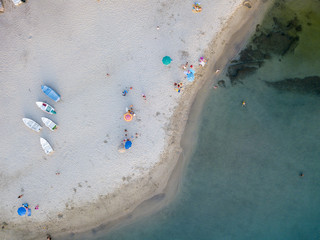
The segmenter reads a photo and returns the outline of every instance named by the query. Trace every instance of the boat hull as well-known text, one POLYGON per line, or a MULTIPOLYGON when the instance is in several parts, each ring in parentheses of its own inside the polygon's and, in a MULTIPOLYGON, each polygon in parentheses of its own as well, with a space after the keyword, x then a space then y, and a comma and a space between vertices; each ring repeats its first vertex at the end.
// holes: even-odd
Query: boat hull
POLYGON ((41 119, 42 121, 45 125, 47 127, 52 131, 54 131, 57 127, 56 123, 55 123, 51 120, 47 118, 43 117, 41 119))
POLYGON ((50 105, 44 102, 36 102, 36 105, 43 111, 50 114, 56 114, 55 109, 50 105))
POLYGON ((58 102, 60 99, 60 95, 55 91, 51 88, 45 85, 42 85, 41 88, 44 93, 49 97, 56 102, 58 102))
POLYGON ((44 151, 47 155, 53 152, 53 148, 51 146, 44 138, 40 138, 40 143, 44 151))
POLYGON ((41 129, 42 128, 38 123, 31 119, 27 118, 24 118, 22 119, 25 125, 29 128, 37 132, 39 132, 41 129))

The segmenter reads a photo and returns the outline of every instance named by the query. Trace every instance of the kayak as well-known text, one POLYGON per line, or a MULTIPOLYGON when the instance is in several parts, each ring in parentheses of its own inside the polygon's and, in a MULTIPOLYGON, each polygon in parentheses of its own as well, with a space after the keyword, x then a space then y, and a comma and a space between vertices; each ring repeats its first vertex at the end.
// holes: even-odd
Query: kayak
POLYGON ((56 114, 55 109, 50 105, 46 103, 42 102, 36 102, 36 104, 41 110, 50 114, 56 114))
POLYGON ((51 88, 45 85, 42 85, 41 88, 43 92, 53 100, 57 102, 60 100, 60 95, 51 88))
POLYGON ((53 150, 49 143, 43 138, 40 137, 40 142, 42 147, 46 154, 49 154, 53 152, 53 150))
POLYGON ((43 117, 41 119, 42 121, 45 125, 46 126, 52 131, 54 131, 57 127, 57 125, 51 120, 47 118, 43 117))
POLYGON ((38 132, 40 131, 42 127, 37 123, 33 120, 28 118, 22 118, 23 121, 26 126, 35 131, 38 132))

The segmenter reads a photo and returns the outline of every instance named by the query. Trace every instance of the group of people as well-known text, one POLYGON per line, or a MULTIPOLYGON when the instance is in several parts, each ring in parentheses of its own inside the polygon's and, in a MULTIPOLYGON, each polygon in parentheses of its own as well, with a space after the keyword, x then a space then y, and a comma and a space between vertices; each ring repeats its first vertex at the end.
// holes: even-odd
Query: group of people
MULTIPOLYGON (((118 150, 120 153, 125 152, 125 150, 130 149, 132 145, 133 140, 136 138, 138 138, 139 134, 135 132, 135 136, 128 137, 128 130, 126 129, 124 130, 125 134, 125 138, 124 139, 121 143, 118 150)), ((130 122, 133 118, 135 115, 136 117, 135 111, 132 104, 130 106, 126 108, 126 112, 123 117, 126 122, 130 122)), ((134 89, 131 87, 129 88, 125 88, 123 92, 122 93, 123 96, 125 96, 130 92, 128 91, 134 89)), ((145 102, 146 100, 146 96, 143 92, 142 94, 142 97, 145 102)))

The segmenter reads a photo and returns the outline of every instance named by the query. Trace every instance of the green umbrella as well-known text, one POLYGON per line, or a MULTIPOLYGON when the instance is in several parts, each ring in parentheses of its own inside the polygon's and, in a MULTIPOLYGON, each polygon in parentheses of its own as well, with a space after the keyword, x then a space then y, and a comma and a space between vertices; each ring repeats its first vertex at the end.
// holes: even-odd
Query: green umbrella
POLYGON ((163 64, 168 65, 170 64, 172 60, 169 56, 165 56, 165 58, 164 56, 162 60, 163 64))

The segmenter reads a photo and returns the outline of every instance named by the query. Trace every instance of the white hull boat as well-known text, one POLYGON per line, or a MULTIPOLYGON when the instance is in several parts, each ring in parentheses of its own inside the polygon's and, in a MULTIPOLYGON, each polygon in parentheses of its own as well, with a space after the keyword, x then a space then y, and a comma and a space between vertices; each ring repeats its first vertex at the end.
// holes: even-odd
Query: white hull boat
POLYGON ((53 152, 53 150, 49 143, 43 138, 40 138, 40 142, 42 147, 44 151, 47 155, 53 152))
POLYGON ((25 125, 31 129, 37 132, 39 132, 40 131, 42 127, 37 123, 31 119, 27 118, 24 118, 22 119, 25 125))
POLYGON ((0 0, 0 13, 3 13, 4 12, 4 8, 3 5, 2 0, 0 0))
POLYGON ((17 6, 18 6, 23 3, 21 0, 12 0, 12 1, 16 7, 17 6))
POLYGON ((36 102, 36 105, 43 111, 50 114, 56 114, 55 109, 50 105, 44 102, 36 102))

